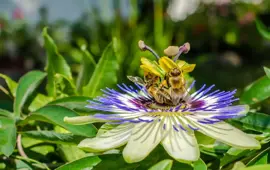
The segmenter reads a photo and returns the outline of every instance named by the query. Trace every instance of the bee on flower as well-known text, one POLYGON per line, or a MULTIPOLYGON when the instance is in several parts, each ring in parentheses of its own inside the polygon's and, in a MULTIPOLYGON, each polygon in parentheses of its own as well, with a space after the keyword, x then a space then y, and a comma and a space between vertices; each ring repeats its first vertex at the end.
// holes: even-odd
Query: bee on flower
POLYGON ((102 152, 126 145, 122 152, 125 161, 129 163, 138 162, 144 159, 157 145, 161 144, 170 156, 178 161, 185 162, 192 162, 198 160, 200 156, 199 148, 194 131, 201 133, 233 147, 245 149, 260 149, 260 143, 252 137, 227 123, 223 120, 243 116, 249 111, 248 105, 237 105, 231 106, 233 102, 239 100, 233 96, 237 90, 229 91, 212 90, 214 85, 207 87, 204 84, 200 89, 193 93, 191 91, 195 84, 195 81, 188 85, 184 75, 194 70, 196 64, 189 64, 179 58, 182 53, 187 53, 190 49, 189 42, 179 47, 175 46, 171 46, 164 50, 166 56, 161 57, 153 50, 142 41, 139 41, 139 48, 144 51, 149 51, 156 57, 157 61, 152 61, 146 58, 141 59, 141 67, 144 72, 144 78, 128 76, 128 79, 135 83, 134 87, 124 84, 118 85, 120 91, 108 88, 103 90, 104 95, 91 100, 86 107, 102 112, 87 116, 71 117, 66 117, 64 122, 76 124, 103 122, 107 125, 113 124, 113 128, 103 133, 98 133, 96 137, 85 139, 79 143, 79 147, 91 152, 102 152))

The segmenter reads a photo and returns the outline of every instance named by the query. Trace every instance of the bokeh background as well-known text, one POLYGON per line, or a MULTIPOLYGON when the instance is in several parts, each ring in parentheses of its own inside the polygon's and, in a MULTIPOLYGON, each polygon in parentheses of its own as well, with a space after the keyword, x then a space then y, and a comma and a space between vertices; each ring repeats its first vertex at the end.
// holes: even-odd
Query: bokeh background
MULTIPOLYGON (((41 33, 43 28, 47 26, 61 53, 71 66, 74 76, 78 73, 82 58, 81 47, 85 46, 94 57, 97 62, 106 46, 115 37, 120 40, 120 53, 126 57, 122 63, 125 67, 120 73, 122 78, 118 82, 127 82, 126 75, 142 75, 139 68, 141 56, 153 57, 147 52, 142 53, 137 46, 137 42, 141 39, 163 56, 163 50, 170 45, 181 45, 187 41, 192 45, 189 53, 181 57, 191 63, 197 63, 196 69, 191 74, 197 81, 197 85, 206 84, 215 84, 219 89, 229 90, 237 88, 239 93, 250 83, 265 74, 262 66, 270 66, 270 41, 262 37, 256 28, 255 19, 259 20, 266 26, 270 26, 270 0, 264 0, 137 0, 98 0, 89 0, 0 0, 0 73, 7 74, 17 81, 27 71, 35 69, 43 70, 46 62, 46 57, 41 33)), ((12 100, 0 91, 0 108, 12 109, 12 100)), ((5 86, 4 81, 0 80, 0 85, 5 86)))

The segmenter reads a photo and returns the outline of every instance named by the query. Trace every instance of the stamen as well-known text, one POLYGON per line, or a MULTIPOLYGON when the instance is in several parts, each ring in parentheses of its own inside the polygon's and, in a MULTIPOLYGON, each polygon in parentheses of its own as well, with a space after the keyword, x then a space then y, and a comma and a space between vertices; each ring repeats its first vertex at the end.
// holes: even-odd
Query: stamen
POLYGON ((143 51, 149 50, 147 51, 150 51, 158 60, 160 58, 156 52, 151 48, 144 43, 144 41, 140 40, 138 43, 139 48, 143 51))
POLYGON ((176 61, 183 52, 185 54, 189 52, 190 48, 190 44, 188 42, 183 45, 179 47, 179 51, 177 55, 174 57, 174 61, 176 61))

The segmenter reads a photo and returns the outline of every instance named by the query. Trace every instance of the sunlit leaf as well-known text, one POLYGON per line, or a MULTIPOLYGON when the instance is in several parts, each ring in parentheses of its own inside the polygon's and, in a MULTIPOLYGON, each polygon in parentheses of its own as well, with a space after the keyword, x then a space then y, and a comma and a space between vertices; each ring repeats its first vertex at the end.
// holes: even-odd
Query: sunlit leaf
POLYGON ((268 159, 269 153, 266 153, 266 154, 259 159, 258 159, 254 165, 268 164, 266 163, 268 163, 268 159))
POLYGON ((194 170, 207 170, 207 166, 206 165, 202 159, 199 159, 199 160, 193 163, 194 170))
POLYGON ((18 118, 24 105, 30 96, 46 76, 46 73, 39 71, 31 71, 24 75, 19 81, 19 83, 16 92, 16 97, 14 103, 14 113, 18 118))
POLYGON ((13 97, 15 97, 16 94, 17 84, 16 82, 7 76, 3 74, 0 73, 0 77, 4 79, 5 80, 8 87, 13 97))
POLYGON ((225 166, 230 163, 243 157, 250 153, 250 151, 248 150, 244 150, 236 156, 234 156, 227 154, 223 157, 220 159, 220 165, 221 167, 225 166))
POLYGON ((256 19, 255 22, 256 22, 256 26, 258 31, 261 35, 262 36, 267 39, 270 40, 270 30, 268 29, 267 28, 263 23, 261 23, 263 22, 258 19, 256 19))
POLYGON ((117 82, 117 72, 119 68, 119 66, 117 62, 117 60, 112 47, 112 43, 110 43, 106 48, 103 53, 97 65, 89 82, 83 89, 83 93, 85 96, 94 97, 101 94, 100 88, 101 89, 105 89, 103 88, 114 86, 117 82))
POLYGON ((56 169, 57 170, 82 170, 82 169, 86 170, 91 169, 95 166, 101 162, 101 158, 100 160, 97 156, 88 156, 90 157, 85 157, 80 159, 66 164, 56 169))
POLYGON ((267 77, 270 78, 270 69, 266 67, 264 67, 264 71, 265 71, 267 77))
POLYGON ((239 161, 235 163, 232 169, 233 170, 241 170, 241 169, 246 167, 244 163, 240 161, 239 161))
POLYGON ((55 90, 57 97, 55 98, 59 98, 66 97, 72 95, 77 95, 77 93, 75 85, 72 80, 71 80, 67 77, 61 74, 57 74, 59 73, 55 74, 54 78, 54 82, 56 87, 56 92, 55 90))
POLYGON ((87 85, 91 77, 96 66, 96 63, 93 57, 86 48, 82 48, 83 58, 81 61, 81 67, 77 80, 76 87, 79 93, 82 93, 82 90, 83 86, 87 85))
POLYGON ((70 133, 58 133, 54 131, 26 131, 21 133, 22 135, 27 137, 37 139, 35 140, 40 140, 46 142, 60 144, 78 144, 83 138, 84 137, 74 135, 70 133))
POLYGON ((254 104, 262 101, 270 97, 270 80, 267 76, 263 76, 263 77, 257 80, 245 88, 245 89, 243 93, 240 98, 240 103, 250 104, 254 104))
POLYGON ((30 112, 32 112, 44 106, 48 103, 53 100, 53 98, 48 96, 46 96, 40 93, 38 93, 35 97, 32 102, 28 108, 30 112))
POLYGON ((244 168, 238 170, 266 170, 270 169, 270 165, 268 164, 266 165, 256 165, 244 168))
POLYGON ((237 156, 237 155, 242 153, 243 151, 243 149, 235 148, 234 147, 230 148, 227 152, 227 154, 235 156, 237 156))
POLYGON ((256 155, 250 160, 248 161, 246 165, 249 166, 253 165, 257 163, 257 164, 261 164, 265 162, 266 162, 266 165, 268 160, 269 159, 267 159, 270 148, 269 146, 268 148, 267 148, 256 153, 256 155), (266 158, 262 158, 264 157, 266 156, 266 158))
POLYGON ((70 80, 72 80, 72 76, 70 67, 69 66, 65 60, 62 55, 59 54, 57 47, 52 39, 47 32, 47 28, 44 28, 42 33, 44 40, 44 44, 47 54, 47 64, 45 68, 48 74, 48 79, 47 90, 49 95, 55 97, 56 95, 56 90, 54 77, 56 73, 60 74, 67 77, 70 80))
POLYGON ((29 120, 36 120, 43 121, 55 124, 60 126, 66 129, 76 135, 79 135, 89 137, 93 137, 96 133, 96 129, 93 125, 87 124, 89 125, 74 125, 68 124, 64 122, 64 118, 65 116, 72 117, 78 116, 79 115, 75 112, 67 108, 61 106, 53 105, 48 105, 34 112, 23 121, 19 124, 22 125, 26 124, 29 120))
POLYGON ((151 170, 171 170, 171 169, 173 162, 172 160, 166 159, 168 160, 163 160, 154 165, 150 168, 148 169, 151 170))
POLYGON ((85 152, 77 147, 78 146, 73 145, 61 144, 62 145, 58 145, 58 151, 62 158, 63 159, 67 162, 69 162, 80 159, 86 156, 85 152))
POLYGON ((29 165, 22 161, 18 159, 16 159, 15 162, 16 166, 16 170, 32 170, 32 169, 29 165))
POLYGON ((16 143, 16 129, 15 122, 13 119, 4 117, 0 117, 0 156, 2 152, 5 156, 9 156, 13 153, 16 143))

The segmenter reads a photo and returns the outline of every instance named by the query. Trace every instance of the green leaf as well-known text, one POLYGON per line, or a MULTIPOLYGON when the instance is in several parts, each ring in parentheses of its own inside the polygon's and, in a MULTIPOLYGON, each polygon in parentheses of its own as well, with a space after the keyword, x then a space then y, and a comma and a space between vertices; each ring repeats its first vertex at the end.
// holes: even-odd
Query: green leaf
POLYGON ((269 152, 270 148, 270 147, 265 148, 267 149, 262 150, 259 152, 257 152, 255 156, 253 156, 251 160, 248 160, 250 161, 245 164, 248 166, 253 165, 257 163, 259 160, 260 162, 260 159, 263 163, 264 160, 261 160, 263 158, 266 154, 266 164, 267 162, 267 156, 269 152))
POLYGON ((239 161, 235 163, 232 169, 233 170, 239 170, 246 167, 244 163, 240 161, 239 161))
POLYGON ((207 166, 206 165, 202 159, 201 159, 197 160, 197 161, 193 163, 194 170, 207 170, 207 166))
POLYGON ((38 93, 40 94, 37 94, 28 108, 31 112, 33 112, 40 108, 44 106, 48 103, 53 100, 53 98, 48 96, 46 96, 42 94, 38 93))
POLYGON ((250 150, 244 150, 236 156, 228 155, 230 154, 225 154, 225 156, 223 156, 220 160, 220 166, 223 167, 232 162, 236 160, 239 160, 240 158, 245 156, 249 154, 250 152, 250 150))
POLYGON ((245 89, 241 97, 240 98, 240 103, 250 104, 254 104, 266 99, 269 97, 270 97, 270 80, 267 76, 263 76, 263 77, 257 80, 245 88, 245 89))
POLYGON ((49 95, 52 96, 56 97, 56 90, 54 77, 56 73, 58 73, 62 75, 67 77, 70 80, 72 80, 72 76, 70 67, 69 66, 63 57, 63 56, 59 54, 57 47, 54 42, 52 38, 48 35, 47 30, 47 28, 44 28, 42 33, 44 40, 44 45, 46 49, 47 55, 47 64, 45 68, 48 74, 48 79, 47 90, 49 95))
POLYGON ((20 79, 16 92, 16 97, 14 103, 14 112, 17 118, 18 116, 19 118, 22 109, 27 100, 34 91, 46 76, 46 73, 38 71, 33 71, 29 72, 20 79))
POLYGON ((243 149, 235 148, 234 147, 230 148, 227 152, 227 154, 235 156, 237 156, 237 155, 242 153, 243 151, 243 149))
POLYGON ((101 158, 100 160, 97 156, 88 156, 90 157, 85 157, 81 159, 68 163, 56 169, 57 170, 80 170, 84 169, 85 170, 89 170, 93 168, 91 167, 93 167, 100 163, 101 162, 101 158))
POLYGON ((149 170, 171 170, 171 169, 173 162, 172 160, 166 159, 167 160, 163 160, 161 161, 149 168, 149 170))
POLYGON ((265 71, 267 77, 270 78, 270 69, 266 67, 264 67, 264 71, 265 71))
MULTIPOLYGON (((2 116, 12 118, 13 114, 12 116, 12 113, 6 110, 0 109, 0 116, 2 116)), ((1 128, 1 124, 0 126, 1 128)))
POLYGON ((112 43, 110 43, 106 48, 103 53, 102 56, 99 61, 89 82, 83 89, 83 94, 86 96, 94 97, 101 94, 101 93, 100 89, 108 87, 111 87, 117 83, 117 72, 119 68, 119 66, 115 55, 113 50, 112 43))
POLYGON ((32 169, 29 165, 22 161, 18 159, 15 159, 16 169, 17 170, 32 170, 32 169))
POLYGON ((54 79, 55 83, 54 81, 56 88, 56 94, 57 98, 68 97, 66 96, 73 95, 77 95, 77 93, 75 85, 72 80, 69 79, 65 76, 57 73, 56 75, 55 73, 54 79))
POLYGON ((89 100, 92 98, 81 96, 71 96, 69 97, 58 99, 49 103, 49 105, 60 105, 78 112, 84 113, 88 113, 93 112, 93 110, 88 108, 86 108, 87 102, 87 100, 89 100))
POLYGON ((20 166, 21 170, 28 170, 28 168, 24 162, 25 162, 29 163, 33 166, 37 167, 39 169, 43 169, 50 170, 47 165, 38 161, 34 159, 29 158, 20 156, 16 156, 17 159, 25 161, 22 163, 19 164, 21 167, 20 166))
POLYGON ((58 133, 54 131, 28 131, 20 133, 24 136, 38 140, 39 140, 51 143, 62 144, 78 144, 84 137, 74 135, 70 133, 58 133))
POLYGON ((16 93, 17 85, 17 83, 7 76, 3 74, 0 73, 0 77, 4 79, 5 80, 8 87, 13 97, 15 97, 16 93))
POLYGON ((270 165, 268 164, 266 165, 257 165, 249 167, 238 169, 241 170, 266 170, 270 169, 270 165))
POLYGON ((268 157, 269 153, 266 153, 266 154, 259 159, 258 159, 254 165, 256 165, 267 164, 268 162, 268 157))
POLYGON ((266 26, 262 23, 263 22, 258 19, 255 20, 255 21, 257 29, 261 35, 263 37, 269 40, 270 40, 270 30, 268 30, 266 26))
POLYGON ((2 152, 5 156, 9 156, 13 153, 16 143, 16 130, 15 121, 12 119, 4 117, 0 117, 0 152, 0 156, 2 152))
POLYGON ((264 132, 270 132, 270 116, 266 114, 262 113, 257 113, 259 112, 252 113, 250 112, 244 117, 233 120, 240 123, 241 123, 244 128, 250 129, 255 131, 264 132))
POLYGON ((89 125, 74 125, 68 124, 64 122, 64 117, 68 116, 69 117, 74 117, 79 115, 75 112, 67 108, 61 106, 53 105, 48 105, 44 107, 43 107, 38 110, 34 112, 24 120, 21 123, 20 121, 20 125, 23 125, 27 123, 31 120, 36 120, 43 121, 55 124, 60 126, 66 129, 76 135, 86 136, 87 137, 91 137, 95 136, 96 132, 96 128, 92 125, 88 124, 89 125))
POLYGON ((77 147, 78 146, 73 145, 69 145, 63 144, 62 145, 58 145, 58 149, 59 153, 64 161, 67 162, 69 162, 80 159, 86 156, 85 152, 77 147))
POLYGON ((82 58, 81 68, 77 79, 77 83, 76 86, 79 93, 82 93, 83 87, 84 86, 88 83, 91 77, 96 66, 96 63, 93 57, 87 50, 84 46, 81 48, 83 55, 83 60, 82 58))

